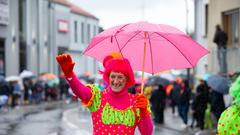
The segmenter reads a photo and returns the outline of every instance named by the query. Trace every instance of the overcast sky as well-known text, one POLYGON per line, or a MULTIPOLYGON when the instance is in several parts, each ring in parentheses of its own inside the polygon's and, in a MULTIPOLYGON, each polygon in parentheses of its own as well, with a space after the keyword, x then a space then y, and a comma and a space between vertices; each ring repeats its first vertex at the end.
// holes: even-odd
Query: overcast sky
MULTIPOLYGON (((135 22, 140 21, 147 21, 153 23, 164 24, 168 24, 176 27, 185 32, 186 24, 186 0, 68 0, 77 5, 83 9, 89 12, 98 18, 99 18, 100 24, 104 29, 112 27, 119 24, 135 22)), ((189 31, 193 31, 193 16, 194 12, 193 5, 193 0, 187 0, 189 12, 188 19, 188 26, 189 31)))

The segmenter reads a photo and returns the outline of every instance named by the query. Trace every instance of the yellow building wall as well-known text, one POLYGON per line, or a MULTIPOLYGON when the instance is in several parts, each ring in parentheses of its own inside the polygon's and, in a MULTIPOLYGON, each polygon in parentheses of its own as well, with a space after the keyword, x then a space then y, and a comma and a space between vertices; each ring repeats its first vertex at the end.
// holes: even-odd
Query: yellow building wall
MULTIPOLYGON (((210 52, 210 56, 208 62, 210 72, 218 72, 219 69, 216 55, 216 45, 213 41, 213 39, 215 31, 215 26, 218 24, 223 25, 222 18, 222 13, 228 11, 236 9, 239 9, 240 11, 240 0, 209 0, 208 11, 208 34, 207 36, 208 40, 208 44, 210 52)), ((233 71, 236 69, 233 69, 234 67, 237 68, 236 70, 240 69, 238 66, 240 66, 240 61, 236 63, 235 58, 232 57, 237 57, 240 55, 238 54, 231 55, 227 54, 230 55, 227 57, 228 65, 229 72, 233 71), (237 65, 232 65, 232 64, 236 64, 237 65)), ((240 35, 240 31, 239 29, 239 33, 240 35)), ((238 47, 237 49, 239 49, 238 47)), ((231 52, 231 49, 230 50, 231 52)))

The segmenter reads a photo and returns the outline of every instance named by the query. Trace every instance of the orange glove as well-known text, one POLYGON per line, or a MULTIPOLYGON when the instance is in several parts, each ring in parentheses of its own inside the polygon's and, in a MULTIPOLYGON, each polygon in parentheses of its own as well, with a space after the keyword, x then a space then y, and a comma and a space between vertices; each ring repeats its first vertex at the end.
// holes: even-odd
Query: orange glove
POLYGON ((141 117, 146 116, 150 115, 149 114, 148 110, 147 109, 148 104, 148 100, 144 94, 139 94, 136 98, 136 107, 140 109, 140 115, 141 117))
POLYGON ((75 61, 74 63, 71 57, 69 54, 60 54, 62 55, 58 55, 56 58, 56 59, 60 66, 65 76, 65 77, 70 78, 73 76, 73 70, 75 63, 75 61))

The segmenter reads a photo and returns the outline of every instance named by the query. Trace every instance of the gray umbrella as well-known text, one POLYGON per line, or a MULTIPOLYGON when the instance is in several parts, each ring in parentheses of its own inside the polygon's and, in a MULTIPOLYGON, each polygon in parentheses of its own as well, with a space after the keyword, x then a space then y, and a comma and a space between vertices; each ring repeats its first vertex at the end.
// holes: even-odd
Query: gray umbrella
POLYGON ((230 81, 224 77, 219 75, 213 75, 209 77, 207 81, 207 83, 213 90, 223 94, 227 94, 229 90, 230 81))
POLYGON ((164 78, 157 76, 152 76, 154 77, 149 78, 147 82, 148 85, 160 85, 164 86, 170 84, 170 81, 164 78))

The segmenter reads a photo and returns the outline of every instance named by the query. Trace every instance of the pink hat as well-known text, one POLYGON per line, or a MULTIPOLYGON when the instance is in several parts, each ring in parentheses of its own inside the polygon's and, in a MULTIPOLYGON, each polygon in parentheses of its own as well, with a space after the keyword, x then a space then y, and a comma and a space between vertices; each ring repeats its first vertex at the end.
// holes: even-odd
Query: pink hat
POLYGON ((117 52, 114 52, 104 58, 103 64, 105 68, 104 72, 103 73, 103 77, 104 81, 108 83, 109 85, 109 76, 111 72, 111 71, 118 72, 122 73, 128 78, 127 87, 129 87, 135 84, 134 75, 132 68, 128 60, 124 58, 123 59, 121 54, 117 52))

